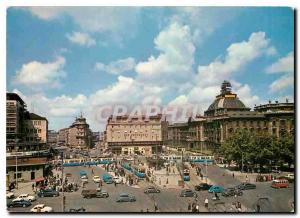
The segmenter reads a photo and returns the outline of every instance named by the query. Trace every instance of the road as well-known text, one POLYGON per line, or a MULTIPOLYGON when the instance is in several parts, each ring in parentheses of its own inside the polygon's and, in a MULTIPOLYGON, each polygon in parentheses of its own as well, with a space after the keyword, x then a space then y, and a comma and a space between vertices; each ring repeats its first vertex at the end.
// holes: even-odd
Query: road
MULTIPOLYGON (((143 188, 133 187, 119 184, 116 187, 112 184, 104 184, 102 189, 107 191, 110 195, 107 199, 103 198, 84 199, 81 195, 81 187, 77 192, 65 193, 66 199, 65 212, 72 208, 85 208, 87 212, 139 212, 154 211, 154 203, 156 203, 160 212, 188 212, 188 203, 194 201, 194 198, 185 198, 179 197, 181 190, 179 187, 175 189, 162 189, 161 193, 146 195, 143 188), (116 199, 119 194, 124 192, 136 196, 137 202, 117 203, 116 199)), ((213 194, 211 194, 206 191, 197 192, 198 196, 196 199, 200 208, 200 212, 231 212, 233 203, 240 201, 247 211, 254 209, 257 203, 260 198, 266 198, 260 201, 262 212, 291 212, 291 204, 294 200, 294 185, 291 183, 289 188, 276 190, 270 187, 270 182, 263 182, 261 183, 256 183, 257 187, 255 190, 245 190, 243 196, 237 197, 225 197, 221 196, 219 202, 223 202, 225 205, 220 204, 216 206, 214 201, 212 201, 213 194), (209 206, 208 211, 204 206, 204 199, 209 198, 209 206)), ((208 177, 209 181, 213 184, 221 185, 225 187, 232 187, 240 183, 239 179, 234 178, 223 169, 215 165, 207 166, 208 177)), ((87 170, 89 181, 86 188, 96 188, 97 186, 92 180, 92 176, 91 172, 93 168, 94 175, 102 176, 105 172, 104 168, 97 166, 88 167, 81 166, 77 167, 64 167, 64 173, 71 173, 72 177, 68 180, 78 184, 82 184, 79 175, 80 170, 87 170)), ((62 194, 58 197, 39 198, 32 204, 43 203, 53 208, 55 212, 62 212, 62 194)), ((205 181, 205 178, 202 182, 195 172, 195 169, 191 169, 191 181, 186 183, 186 187, 193 189, 195 185, 205 181)), ((27 208, 10 208, 9 211, 16 212, 28 212, 33 206, 27 208)), ((144 181, 143 187, 151 184, 144 181)), ((205 167, 203 167, 201 172, 205 172, 205 167)))

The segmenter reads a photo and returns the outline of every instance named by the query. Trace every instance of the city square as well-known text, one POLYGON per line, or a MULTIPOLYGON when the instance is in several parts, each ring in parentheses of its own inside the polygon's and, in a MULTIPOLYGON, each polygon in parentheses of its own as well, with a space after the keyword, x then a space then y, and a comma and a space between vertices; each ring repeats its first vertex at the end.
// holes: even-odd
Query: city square
POLYGON ((8 213, 240 213, 295 213, 296 207, 296 149, 294 81, 294 9, 286 7, 270 8, 176 7, 11 7, 7 9, 7 34, 8 60, 6 102, 6 204, 8 213))

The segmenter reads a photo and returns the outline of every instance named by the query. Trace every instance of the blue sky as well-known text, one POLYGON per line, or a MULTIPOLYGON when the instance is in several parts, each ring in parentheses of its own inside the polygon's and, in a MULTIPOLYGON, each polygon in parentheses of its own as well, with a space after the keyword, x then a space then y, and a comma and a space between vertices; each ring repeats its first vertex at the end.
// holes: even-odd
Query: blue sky
POLYGON ((293 85, 294 79, 294 13, 291 8, 277 7, 257 7, 253 8, 241 7, 228 8, 196 7, 90 7, 86 8, 56 7, 12 7, 7 10, 7 90, 19 93, 27 103, 28 109, 47 117, 51 129, 59 129, 69 126, 74 118, 82 111, 94 131, 103 130, 104 124, 98 121, 95 108, 119 103, 133 105, 146 104, 169 105, 198 105, 201 114, 214 99, 219 92, 221 83, 224 79, 231 81, 234 90, 245 104, 252 108, 256 104, 262 104, 269 100, 283 100, 288 97, 292 102, 294 89, 293 85))

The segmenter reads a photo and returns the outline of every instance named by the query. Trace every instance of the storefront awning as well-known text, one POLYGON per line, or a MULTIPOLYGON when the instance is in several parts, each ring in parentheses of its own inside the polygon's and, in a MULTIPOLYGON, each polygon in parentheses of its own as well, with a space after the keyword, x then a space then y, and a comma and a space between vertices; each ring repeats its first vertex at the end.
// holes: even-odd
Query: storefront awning
POLYGON ((41 178, 37 178, 32 181, 34 182, 40 182, 45 180, 44 177, 39 177, 41 178))

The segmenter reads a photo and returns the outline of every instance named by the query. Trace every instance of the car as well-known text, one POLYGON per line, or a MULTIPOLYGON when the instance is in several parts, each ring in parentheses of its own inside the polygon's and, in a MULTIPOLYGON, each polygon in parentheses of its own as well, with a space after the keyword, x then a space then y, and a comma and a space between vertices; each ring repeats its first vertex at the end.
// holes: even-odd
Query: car
POLYGON ((11 199, 15 197, 13 192, 7 192, 6 194, 6 198, 9 199, 11 199))
POLYGON ((226 188, 228 189, 224 189, 223 193, 222 191, 222 196, 226 197, 238 195, 236 196, 242 196, 243 194, 243 193, 240 189, 232 188, 226 188))
POLYGON ((43 189, 45 190, 41 190, 38 192, 38 196, 41 197, 55 197, 59 196, 59 192, 55 190, 49 189, 43 189))
POLYGON ((93 180, 95 183, 99 183, 101 180, 102 179, 98 176, 94 176, 93 179, 93 180))
POLYGON ((224 191, 224 187, 216 185, 214 185, 210 187, 208 191, 210 193, 222 193, 224 191))
POLYGON ((26 200, 22 199, 18 200, 8 202, 7 207, 11 208, 12 207, 27 207, 32 205, 31 201, 26 200))
POLYGON ((39 205, 35 205, 30 211, 31 212, 53 212, 53 209, 51 207, 47 206, 44 205, 46 204, 37 204, 39 205))
POLYGON ((84 182, 88 182, 88 177, 85 175, 81 177, 81 181, 84 182))
POLYGON ((15 201, 23 199, 26 200, 31 201, 31 202, 36 200, 36 197, 34 196, 32 196, 28 194, 22 194, 20 195, 12 201, 15 201))
POLYGON ((294 174, 288 174, 286 177, 286 178, 293 179, 294 179, 294 174))
POLYGON ((195 190, 197 191, 208 190, 213 186, 206 183, 200 183, 200 184, 195 186, 195 190))
POLYGON ((115 176, 114 178, 113 176, 113 181, 118 184, 122 183, 122 178, 117 176, 115 176))
POLYGON ((104 190, 100 190, 102 191, 98 191, 96 197, 99 198, 108 198, 109 196, 108 192, 104 190))
POLYGON ((190 189, 185 189, 181 191, 180 196, 181 197, 197 197, 197 193, 196 193, 190 189))
POLYGON ((144 191, 145 194, 152 193, 160 193, 160 190, 157 188, 153 186, 148 186, 150 187, 147 187, 144 191))
POLYGON ((69 209, 69 212, 86 212, 86 209, 82 207, 82 208, 77 209, 73 208, 69 209))
POLYGON ((243 190, 256 189, 256 185, 255 184, 247 183, 242 183, 239 185, 235 187, 238 189, 243 190))
POLYGON ((116 202, 132 202, 136 201, 136 200, 135 196, 125 193, 122 193, 117 197, 116 202))

